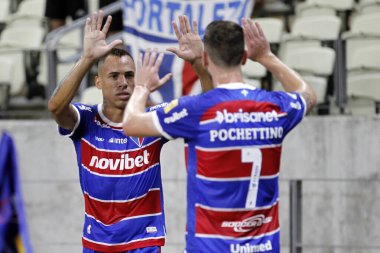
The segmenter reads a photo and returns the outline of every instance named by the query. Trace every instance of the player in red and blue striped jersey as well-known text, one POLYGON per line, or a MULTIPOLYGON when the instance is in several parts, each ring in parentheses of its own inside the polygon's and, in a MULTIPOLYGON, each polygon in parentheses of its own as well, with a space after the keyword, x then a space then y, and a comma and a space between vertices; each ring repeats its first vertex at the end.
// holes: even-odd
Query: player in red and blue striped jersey
MULTIPOLYGON (((165 242, 165 225, 161 176, 159 159, 161 148, 166 139, 159 137, 137 138, 124 135, 122 127, 123 112, 134 88, 135 63, 127 51, 114 47, 121 43, 120 39, 108 45, 105 40, 111 20, 109 16, 102 30, 103 12, 94 13, 92 19, 87 20, 85 30, 83 56, 74 68, 57 89, 49 101, 49 108, 59 126, 60 134, 69 136, 73 141, 77 156, 81 186, 85 202, 85 217, 82 240, 84 253, 107 252, 150 253, 160 252, 160 248, 165 242), (103 103, 91 106, 78 103, 71 104, 81 82, 85 75, 96 61, 98 61, 98 75, 95 80, 96 86, 102 90, 103 96, 103 103)), ((192 48, 192 43, 186 40, 175 25, 179 37, 180 49, 171 49, 180 57, 190 62, 197 72, 199 64, 199 57, 200 51, 195 52, 192 48)), ((209 77, 200 75, 203 85, 207 85, 209 77)), ((163 104, 146 109, 148 111, 155 110, 163 106, 163 104)), ((167 75, 164 80, 168 79, 171 75, 167 75)))
POLYGON ((160 134, 169 139, 183 137, 187 145, 187 166, 188 170, 187 185, 187 216, 188 228, 186 238, 186 249, 187 253, 202 252, 229 252, 233 253, 280 252, 279 199, 278 181, 282 143, 286 135, 301 121, 304 116, 316 104, 316 96, 312 89, 299 75, 284 64, 272 53, 261 27, 249 20, 243 19, 243 28, 233 22, 223 21, 215 21, 208 25, 204 38, 203 66, 210 72, 215 89, 197 96, 181 98, 154 112, 145 112, 143 106, 151 90, 161 85, 160 80, 155 72, 159 67, 162 57, 150 52, 146 53, 144 59, 138 59, 135 90, 126 108, 123 128, 126 134, 141 136, 153 136, 160 134), (286 92, 270 92, 252 87, 244 83, 240 67, 248 58, 264 65, 282 84, 286 92))

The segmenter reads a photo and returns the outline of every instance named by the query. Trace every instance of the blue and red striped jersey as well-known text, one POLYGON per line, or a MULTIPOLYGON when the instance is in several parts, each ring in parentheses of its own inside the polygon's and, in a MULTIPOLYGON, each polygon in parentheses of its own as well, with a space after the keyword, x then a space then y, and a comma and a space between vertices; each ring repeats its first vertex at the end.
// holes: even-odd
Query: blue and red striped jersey
POLYGON ((161 148, 166 140, 159 137, 138 138, 126 136, 123 131, 121 124, 113 123, 102 114, 102 105, 90 106, 82 104, 73 104, 79 118, 74 130, 70 132, 62 128, 58 129, 62 135, 69 135, 75 146, 79 171, 81 188, 84 196, 85 210, 85 217, 82 241, 84 247, 101 252, 120 252, 139 248, 164 245, 166 235, 162 186, 159 160, 161 148))
POLYGON ((157 109, 153 117, 156 128, 168 139, 180 137, 185 139, 187 150, 186 162, 188 171, 187 184, 187 224, 186 249, 188 253, 199 252, 229 252, 233 253, 280 252, 279 199, 278 181, 282 143, 286 134, 300 122, 306 111, 306 106, 302 96, 296 93, 273 92, 257 89, 249 85, 240 83, 233 83, 220 86, 206 93, 197 96, 185 97, 173 101, 164 108, 157 109))

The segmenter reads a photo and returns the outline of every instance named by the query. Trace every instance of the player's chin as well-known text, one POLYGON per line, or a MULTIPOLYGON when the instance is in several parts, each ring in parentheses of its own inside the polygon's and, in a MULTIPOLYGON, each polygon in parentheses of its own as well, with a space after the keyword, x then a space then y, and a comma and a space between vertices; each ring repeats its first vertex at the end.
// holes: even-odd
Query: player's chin
POLYGON ((126 106, 129 100, 130 99, 122 99, 124 100, 117 99, 119 100, 115 100, 114 102, 117 108, 124 109, 125 109, 126 106))

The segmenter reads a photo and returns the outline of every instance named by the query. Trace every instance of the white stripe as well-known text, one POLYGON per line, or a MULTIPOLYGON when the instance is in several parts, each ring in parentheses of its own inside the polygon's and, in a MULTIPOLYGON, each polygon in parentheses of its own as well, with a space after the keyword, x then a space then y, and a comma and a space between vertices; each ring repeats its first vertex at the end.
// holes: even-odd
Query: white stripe
POLYGON ((211 119, 202 121, 200 121, 200 125, 203 125, 215 122, 217 122, 217 119, 215 118, 211 119))
POLYGON ((152 188, 148 190, 148 192, 142 195, 135 198, 130 199, 126 200, 104 200, 100 199, 90 196, 88 192, 84 191, 83 193, 87 195, 89 198, 100 202, 107 203, 126 203, 143 198, 150 192, 153 191, 160 191, 160 188, 152 188))
POLYGON ((213 211, 229 212, 238 211, 245 211, 262 210, 269 209, 277 205, 279 199, 278 199, 271 205, 270 205, 259 207, 255 207, 254 209, 248 208, 217 208, 211 207, 197 203, 195 206, 197 207, 201 207, 203 209, 213 211))
POLYGON ((242 146, 236 146, 222 147, 208 148, 204 147, 196 146, 196 149, 199 150, 207 152, 222 151, 240 150, 243 148, 246 148, 251 147, 264 149, 265 148, 270 148, 281 147, 282 145, 282 143, 278 144, 270 144, 266 145, 242 146))
POLYGON ((277 228, 276 230, 256 236, 237 237, 229 236, 218 235, 208 234, 200 234, 196 233, 195 235, 196 237, 207 238, 224 239, 242 240, 253 239, 257 239, 262 238, 262 237, 271 235, 275 234, 280 231, 280 228, 277 228))
POLYGON ((160 123, 157 113, 157 111, 153 111, 155 112, 152 112, 152 117, 154 126, 156 127, 157 131, 159 131, 161 135, 165 137, 165 138, 169 140, 173 140, 174 138, 164 131, 160 123))
MULTIPOLYGON (((212 181, 228 182, 235 181, 249 181, 250 179, 250 177, 245 177, 227 178, 218 178, 208 177, 201 175, 197 174, 196 177, 203 180, 212 181)), ((273 179, 279 176, 279 173, 277 173, 277 174, 265 176, 260 176, 260 179, 273 179)))
MULTIPOLYGON (((118 150, 114 150, 102 149, 98 148, 92 144, 84 138, 81 138, 81 140, 86 142, 87 144, 93 148, 98 151, 103 151, 117 153, 122 153, 134 151, 140 150, 155 143, 155 142, 162 141, 160 140, 162 139, 158 138, 149 143, 145 145, 134 149, 118 150)), ((127 135, 126 137, 128 137, 127 135)))
POLYGON ((85 215, 91 218, 96 221, 96 222, 101 224, 105 226, 111 226, 121 221, 123 221, 135 219, 147 217, 157 216, 162 215, 162 212, 149 214, 134 216, 129 217, 125 218, 122 219, 115 223, 108 224, 104 223, 99 220, 97 220, 94 216, 90 215, 85 212, 85 215))
POLYGON ((307 105, 306 102, 304 98, 300 93, 299 95, 304 106, 303 117, 305 116, 308 108, 307 109, 307 105))
POLYGON ((159 165, 159 162, 150 166, 146 169, 142 171, 136 173, 124 175, 118 175, 102 174, 92 171, 88 168, 82 163, 82 167, 90 173, 94 175, 105 177, 111 177, 115 178, 118 177, 133 177, 133 176, 142 174, 146 172, 147 172, 154 167, 159 165))
POLYGON ((97 244, 108 246, 126 245, 136 242, 144 241, 154 239, 165 239, 165 236, 153 237, 138 239, 127 242, 119 243, 113 243, 113 244, 101 242, 94 241, 89 239, 84 236, 83 235, 83 239, 90 242, 97 244))
POLYGON ((200 179, 210 181, 214 181, 218 182, 218 181, 223 182, 240 181, 249 181, 250 179, 250 177, 244 177, 228 178, 217 178, 207 177, 197 174, 196 177, 200 179))

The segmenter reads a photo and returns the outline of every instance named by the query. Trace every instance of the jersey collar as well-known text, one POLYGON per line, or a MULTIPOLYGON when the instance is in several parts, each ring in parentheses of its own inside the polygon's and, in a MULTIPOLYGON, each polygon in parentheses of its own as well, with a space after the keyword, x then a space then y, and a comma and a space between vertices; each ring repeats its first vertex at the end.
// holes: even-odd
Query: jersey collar
POLYGON ((102 104, 98 104, 98 113, 100 117, 102 120, 103 121, 110 126, 116 128, 122 128, 122 123, 116 123, 108 119, 104 114, 102 109, 102 107, 103 109, 102 104))
POLYGON ((216 89, 220 88, 223 89, 248 89, 253 90, 257 89, 257 88, 251 85, 245 83, 237 82, 232 82, 234 83, 221 84, 216 87, 216 89))

